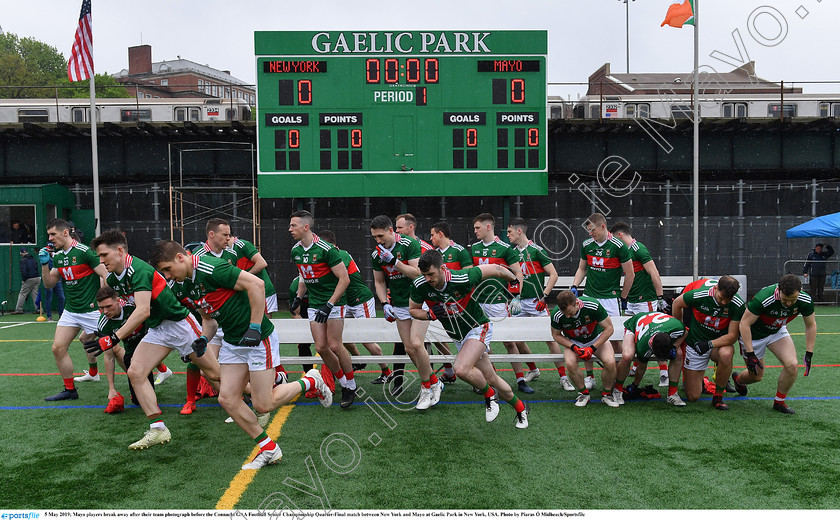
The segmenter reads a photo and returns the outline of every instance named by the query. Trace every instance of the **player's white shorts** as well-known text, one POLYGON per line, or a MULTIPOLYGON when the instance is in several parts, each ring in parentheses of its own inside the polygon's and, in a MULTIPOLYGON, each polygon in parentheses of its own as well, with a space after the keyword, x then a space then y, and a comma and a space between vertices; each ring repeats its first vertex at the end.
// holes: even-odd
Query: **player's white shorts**
POLYGON ((94 334, 98 329, 98 324, 101 314, 98 310, 95 310, 83 313, 77 313, 65 310, 61 315, 57 324, 57 326, 71 327, 81 328, 86 334, 94 334))
POLYGON ((375 302, 375 298, 371 298, 367 301, 358 305, 346 305, 345 317, 350 318, 371 318, 376 317, 375 302))
MULTIPOLYGON (((345 305, 335 305, 332 309, 328 319, 343 319, 345 314, 345 305)), ((315 307, 310 307, 308 310, 308 315, 309 321, 315 321, 316 310, 319 308, 315 307)))
POLYGON ((150 328, 142 341, 148 343, 159 345, 178 351, 180 355, 187 356, 193 353, 192 345, 193 341, 201 335, 201 328, 194 317, 190 315, 179 321, 164 320, 156 327, 150 328))
POLYGON ((266 297, 266 313, 270 313, 277 312, 278 310, 277 297, 276 293, 266 297))
POLYGON ((214 345, 221 346, 224 337, 224 333, 221 327, 218 327, 216 332, 213 338, 209 340, 208 345, 214 345))
POLYGON ((514 317, 532 317, 545 316, 549 314, 549 310, 547 308, 541 312, 536 310, 536 305, 539 300, 535 298, 520 299, 522 308, 521 313, 514 317))
MULTIPOLYGON (((754 352, 758 359, 763 359, 765 356, 767 347, 772 344, 786 337, 790 337, 790 334, 785 326, 782 326, 776 333, 758 340, 753 339, 752 342, 754 352)), ((744 356, 745 352, 742 340, 739 337, 740 351, 741 355, 744 356)))
POLYGON ((459 341, 454 341, 457 350, 460 351, 464 342, 471 339, 476 339, 485 345, 485 353, 490 353, 491 351, 489 345, 492 340, 493 332, 493 323, 485 323, 470 330, 463 340, 459 341))
POLYGON ((637 314, 650 312, 657 311, 657 301, 652 301, 648 302, 638 302, 634 303, 628 302, 627 307, 625 314, 628 316, 633 316, 637 314))
POLYGON ((619 316, 621 315, 619 303, 619 298, 609 298, 605 299, 596 299, 606 310, 609 316, 619 316))
POLYGON ((394 313, 399 321, 409 320, 413 319, 412 318, 409 311, 409 307, 399 307, 393 306, 394 313))
POLYGON ((686 344, 685 347, 685 355, 684 368, 690 370, 697 370, 704 371, 708 366, 711 354, 714 348, 703 355, 698 354, 691 346, 686 344))
POLYGON ((508 309, 506 303, 479 303, 480 306, 484 312, 487 317, 491 319, 491 321, 499 321, 498 318, 505 318, 509 317, 508 309))
POLYGON ((277 334, 275 330, 257 346, 247 346, 233 345, 224 341, 223 340, 221 349, 219 353, 219 364, 247 364, 250 371, 260 371, 274 368, 279 362, 279 342, 277 334))

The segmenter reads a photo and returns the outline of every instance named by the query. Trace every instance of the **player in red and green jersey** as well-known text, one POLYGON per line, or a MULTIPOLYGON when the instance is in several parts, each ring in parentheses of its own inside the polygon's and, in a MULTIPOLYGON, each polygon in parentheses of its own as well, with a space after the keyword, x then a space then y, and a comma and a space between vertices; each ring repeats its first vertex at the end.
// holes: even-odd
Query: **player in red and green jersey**
POLYGON ((350 355, 343 345, 342 340, 346 299, 345 293, 350 282, 348 272, 336 248, 313 233, 314 219, 309 211, 301 210, 291 214, 289 231, 293 238, 298 241, 291 251, 292 262, 297 266, 300 277, 297 293, 289 307, 292 312, 296 311, 304 292, 308 293, 309 303, 308 317, 316 350, 342 387, 341 408, 348 408, 354 403, 356 392, 356 385, 350 355))
MULTIPOLYGON (((627 299, 627 308, 625 314, 632 316, 639 313, 656 311, 665 312, 667 307, 664 297, 660 274, 656 265, 647 247, 633 238, 629 224, 622 222, 618 222, 610 227, 610 232, 626 244, 631 254, 633 269, 635 274, 633 284, 627 299)), ((660 376, 659 386, 668 386, 669 379, 668 372, 668 364, 659 360, 660 376)), ((635 375, 638 370, 643 377, 648 365, 640 365, 637 360, 633 365, 632 374, 635 375)))
POLYGON ((237 237, 231 237, 228 246, 236 252, 238 256, 236 266, 253 274, 262 279, 265 284, 266 300, 266 312, 271 319, 273 313, 278 310, 276 290, 268 273, 267 266, 267 262, 253 243, 237 237))
MULTIPOLYGON (((101 314, 98 324, 97 337, 108 336, 121 328, 134 310, 134 306, 129 304, 126 300, 119 298, 118 293, 111 287, 106 285, 98 290, 96 297, 98 308, 101 314)), ((110 349, 114 354, 117 361, 124 370, 128 369, 137 346, 145 335, 148 330, 144 322, 128 336, 122 340, 123 348, 118 345, 110 349)), ((111 400, 105 410, 106 413, 117 413, 123 411, 124 405, 124 398, 118 393, 116 398, 111 400)), ((129 379, 130 400, 135 404, 139 404, 129 379)), ((154 384, 151 372, 148 376, 150 383, 154 384)))
MULTIPOLYGON (((226 331, 219 357, 222 382, 218 401, 243 431, 256 441, 260 450, 252 462, 245 465, 241 469, 258 469, 281 460, 282 451, 263 429, 267 422, 261 423, 255 414, 265 414, 291 401, 302 392, 315 387, 325 390, 320 374, 313 370, 299 381, 274 385, 274 367, 279 359, 279 341, 273 325, 265 313, 264 282, 256 276, 240 269, 225 261, 208 255, 201 257, 190 255, 176 241, 160 241, 153 247, 151 262, 166 278, 184 283, 192 300, 200 304, 205 321, 215 321, 226 331), (242 394, 249 382, 254 411, 242 401, 242 394)), ((197 350, 206 349, 207 337, 201 336, 197 341, 197 350)), ((322 403, 325 407, 331 404, 332 394, 326 391, 322 403)))
MULTIPOLYGON (((438 404, 443 385, 432 371, 429 359, 429 355, 424 346, 428 322, 412 319, 409 309, 410 292, 413 280, 421 276, 417 264, 422 252, 418 241, 395 232, 390 218, 385 215, 380 215, 372 219, 370 226, 371 234, 377 245, 371 256, 376 296, 382 304, 386 319, 392 322, 396 321, 398 332, 407 354, 417 368, 421 381, 421 387, 416 407, 420 411, 438 404)), ((396 396, 403 391, 402 366, 395 365, 394 376, 391 382, 391 393, 396 396)), ((395 355, 399 353, 395 344, 395 355)))
MULTIPOLYGON (((527 234, 528 226, 525 220, 517 217, 512 219, 507 230, 507 235, 517 254, 523 277, 519 295, 522 311, 517 317, 528 317, 543 316, 547 314, 546 298, 551 294, 558 278, 557 271, 543 249, 528 238, 527 234)), ((533 393, 532 389, 527 386, 527 382, 539 377, 539 371, 534 363, 529 363, 529 371, 527 375, 520 372, 516 374, 519 390, 528 393, 533 393)), ((561 383, 566 390, 574 390, 574 386, 566 374, 566 366, 562 363, 555 363, 561 378, 561 383)), ((518 352, 529 355, 531 351, 526 342, 516 342, 518 352)), ((561 349, 555 342, 546 342, 550 351, 559 353, 561 349)))
MULTIPOLYGON (((614 387, 616 372, 615 354, 611 347, 604 347, 615 329, 605 309, 596 299, 584 296, 578 297, 572 291, 564 290, 557 295, 557 306, 551 311, 551 331, 556 343, 564 347, 564 357, 567 373, 578 392, 575 405, 582 408, 590 401, 590 394, 578 365, 580 361, 591 360, 593 356, 597 357, 603 365, 602 378, 603 391, 601 401, 609 407, 617 408, 624 402, 616 397, 614 387)), ((551 353, 560 353, 558 348, 551 347, 551 353)))
POLYGON ((435 248, 434 246, 416 235, 417 218, 413 214, 409 213, 404 213, 397 216, 394 222, 394 228, 397 233, 403 236, 407 236, 419 242, 421 249, 421 253, 435 248))
MULTIPOLYGON (((320 230, 319 236, 335 247, 347 269, 350 283, 345 294, 347 301, 345 318, 368 319, 376 317, 375 302, 373 294, 365 283, 357 264, 348 252, 337 247, 335 234, 330 230, 320 230)), ((386 384, 390 379, 392 374, 386 363, 380 363, 381 375, 376 379, 371 384, 386 384)), ((368 342, 362 344, 371 355, 382 355, 382 348, 376 342, 368 342)), ((358 349, 354 343, 344 343, 345 348, 353 355, 360 356, 358 349)), ((365 363, 352 364, 353 372, 364 369, 365 363)))
POLYGON ((699 289, 681 294, 673 303, 673 315, 682 322, 685 311, 691 312, 688 324, 687 346, 684 367, 684 377, 687 399, 692 402, 698 400, 702 392, 703 377, 710 359, 717 363, 715 374, 715 389, 712 404, 717 410, 729 410, 728 405, 722 401, 727 382, 732 371, 733 347, 739 336, 739 324, 744 312, 744 303, 737 294, 740 287, 739 283, 733 276, 722 276, 716 285, 708 289, 699 289))
MULTIPOLYGON (((474 265, 494 264, 508 267, 512 271, 516 278, 513 284, 504 284, 500 280, 491 278, 486 281, 476 288, 475 299, 490 319, 500 319, 518 315, 521 311, 521 304, 518 297, 513 297, 507 305, 512 292, 508 290, 508 285, 512 286, 514 293, 521 287, 523 278, 518 255, 512 246, 501 241, 495 233, 495 219, 490 213, 482 213, 473 218, 473 230, 478 241, 470 246, 471 253, 474 265)), ((538 373, 534 363, 529 364, 529 378, 518 379, 523 372, 522 364, 518 362, 511 362, 512 367, 517 376, 517 380, 523 382, 521 390, 526 393, 532 393, 532 389, 527 386, 527 380, 533 379, 538 373)), ((516 342, 503 342, 508 354, 519 354, 525 352, 520 352, 516 342)))
POLYGON ((800 314, 805 322, 805 335, 806 351, 804 355, 805 376, 809 375, 817 332, 817 328, 813 301, 809 295, 801 290, 802 284, 800 279, 792 274, 786 274, 775 284, 761 289, 747 305, 740 326, 741 353, 747 363, 747 369, 731 375, 739 395, 747 395, 747 385, 763 380, 764 371, 763 360, 768 349, 777 357, 783 367, 778 378, 776 394, 773 409, 786 414, 794 414, 793 410, 785 404, 785 400, 797 377, 797 356, 794 344, 786 325, 800 314))
MULTIPOLYGON (((617 386, 622 385, 629 372, 631 363, 634 359, 642 362, 644 367, 649 360, 657 360, 668 363, 669 387, 666 401, 675 406, 686 406, 678 394, 678 386, 680 374, 685 353, 684 343, 686 338, 686 330, 681 321, 670 315, 657 311, 642 313, 638 313, 624 322, 624 330, 622 358, 617 367, 617 386)), ((637 375, 635 385, 638 387, 641 376, 637 375)))
MULTIPOLYGON (((434 248, 441 252, 443 263, 450 271, 465 269, 473 265, 471 253, 464 247, 454 242, 451 238, 451 226, 445 221, 439 221, 432 226, 430 234, 430 241, 434 248)), ((455 372, 451 363, 444 363, 444 375, 439 379, 445 383, 454 383, 456 380, 455 372)), ((435 342, 436 345, 441 354, 451 355, 451 351, 448 346, 440 342, 435 342)))
MULTIPOLYGON (((585 295, 598 299, 610 316, 621 316, 626 305, 628 295, 635 277, 630 253, 626 245, 608 231, 606 218, 601 213, 592 213, 585 222, 585 227, 590 237, 581 244, 579 267, 575 273, 571 290, 578 294, 578 287, 586 277, 585 295), (622 287, 621 280, 622 273, 624 277, 624 282, 622 287)), ((586 376, 587 387, 591 387, 594 382, 594 375, 592 363, 586 361, 587 378, 586 376)), ((610 341, 616 353, 620 352, 622 347, 620 341, 610 341)))
MULTIPOLYGON (((96 293, 102 285, 107 273, 93 250, 77 241, 72 234, 72 226, 64 220, 57 219, 50 222, 47 227, 47 234, 50 245, 38 251, 44 286, 48 289, 63 281, 66 298, 65 308, 57 324, 52 349, 56 364, 64 383, 62 391, 44 399, 48 401, 54 401, 78 398, 73 372, 73 363, 68 353, 69 344, 82 332, 79 340, 83 343, 94 338, 99 317, 95 297, 96 293), (53 268, 49 268, 49 261, 52 252, 53 268)), ((90 371, 81 376, 80 380, 99 380, 95 357, 88 356, 90 371)), ((110 389, 109 399, 117 394, 116 389, 110 389)))
POLYGON ((517 397, 509 386, 496 372, 489 359, 489 343, 492 337, 492 324, 480 306, 473 298, 475 288, 483 281, 492 277, 512 282, 516 279, 511 271, 498 264, 481 265, 458 271, 451 271, 442 265, 442 256, 436 249, 423 253, 417 267, 423 275, 415 279, 411 287, 410 310, 412 317, 417 320, 438 320, 446 332, 455 341, 458 352, 455 363, 457 377, 464 380, 485 396, 486 422, 494 421, 499 412, 498 397, 510 403, 516 411, 515 426, 521 429, 528 427, 528 406, 517 397))
POLYGON ((144 449, 153 445, 169 442, 171 436, 162 419, 153 387, 147 379, 148 374, 173 350, 199 366, 212 385, 218 389, 219 375, 219 363, 213 355, 198 356, 192 346, 202 333, 202 329, 192 315, 177 299, 162 275, 147 263, 129 254, 125 235, 119 230, 107 230, 94 239, 91 244, 108 272, 106 283, 115 289, 120 296, 134 304, 135 310, 121 328, 111 334, 85 346, 87 351, 108 350, 135 331, 143 322, 150 328, 136 349, 128 374, 141 407, 151 423, 149 431, 138 441, 130 445, 131 449, 144 449))

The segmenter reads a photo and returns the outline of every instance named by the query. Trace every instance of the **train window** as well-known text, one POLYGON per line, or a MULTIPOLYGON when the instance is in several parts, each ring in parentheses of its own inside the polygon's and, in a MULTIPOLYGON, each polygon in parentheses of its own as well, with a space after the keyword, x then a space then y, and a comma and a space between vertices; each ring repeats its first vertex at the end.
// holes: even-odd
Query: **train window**
POLYGON ((819 117, 828 117, 830 113, 830 103, 824 102, 820 102, 818 105, 818 109, 819 117))
POLYGON ((672 105, 671 108, 672 117, 675 119, 691 119, 693 112, 692 108, 688 105, 672 105))
POLYGON ((840 118, 840 103, 833 103, 832 106, 832 113, 831 115, 836 118, 840 118))
POLYGON ((550 119, 563 119, 563 107, 559 105, 555 105, 550 107, 550 119))
POLYGON ((225 120, 230 121, 236 120, 236 109, 232 109, 228 108, 225 113, 225 120))
POLYGON ((72 115, 72 122, 76 123, 85 122, 87 121, 86 113, 84 108, 80 107, 75 107, 71 109, 72 115))
POLYGON ((747 107, 746 103, 723 103, 722 108, 722 117, 727 118, 743 118, 747 117, 747 107))
POLYGON ((650 103, 639 103, 636 107, 636 118, 650 118, 650 103))
POLYGON ((768 117, 779 117, 781 113, 785 117, 797 117, 797 104, 785 104, 783 109, 779 103, 768 104, 768 117))
POLYGON ((247 107, 243 106, 242 108, 241 106, 241 115, 242 113, 241 120, 244 121, 250 121, 251 117, 251 111, 249 107, 247 107))
POLYGON ((176 107, 174 111, 175 115, 175 121, 180 122, 189 121, 196 122, 200 121, 200 110, 196 107, 176 107))
POLYGON ((590 118, 593 119, 599 119, 600 117, 600 110, 599 105, 591 105, 590 108, 590 118))
POLYGON ((120 109, 121 122, 151 121, 151 109, 120 109))
POLYGON ((49 122, 49 114, 47 109, 18 109, 18 122, 49 122))
POLYGON ((636 109, 636 105, 634 104, 626 104, 625 107, 625 117, 628 118, 632 118, 636 117, 635 115, 636 109))

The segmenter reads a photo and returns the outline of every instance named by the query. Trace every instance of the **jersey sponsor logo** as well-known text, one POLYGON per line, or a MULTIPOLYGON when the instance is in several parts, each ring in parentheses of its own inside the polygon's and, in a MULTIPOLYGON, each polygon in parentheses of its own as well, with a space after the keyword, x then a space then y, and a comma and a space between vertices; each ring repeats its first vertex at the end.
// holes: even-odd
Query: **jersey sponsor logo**
MULTIPOLYGON (((590 268, 611 269, 621 268, 621 261, 616 257, 603 256, 591 255, 587 255, 587 263, 590 268)), ((608 249, 605 254, 609 255, 610 251, 608 249)))
POLYGON ((523 275, 526 276, 534 274, 540 274, 545 272, 544 267, 539 262, 531 261, 525 261, 520 257, 520 264, 522 268, 523 275))
POLYGON ((767 326, 776 329, 780 328, 796 318, 798 313, 792 315, 787 317, 775 317, 764 314, 760 315, 759 318, 762 323, 767 326))
POLYGON ((568 329, 564 329, 564 331, 568 337, 573 338, 586 337, 590 336, 594 333, 597 323, 590 323, 574 328, 568 329))
POLYGON ((305 283, 315 283, 314 281, 329 274, 331 271, 330 267, 325 263, 310 264, 306 263, 298 264, 298 270, 305 283))
POLYGON ((728 316, 707 315, 697 309, 693 309, 694 319, 700 324, 708 328, 719 332, 727 329, 731 320, 728 316))
POLYGON ((507 265, 507 262, 502 258, 481 256, 483 257, 477 257, 473 256, 473 261, 475 265, 486 265, 490 264, 507 265))
POLYGON ((78 280, 94 273, 94 271, 88 264, 82 264, 80 265, 72 265, 65 267, 61 267, 59 270, 63 280, 68 281, 78 280))
POLYGON ((234 289, 220 288, 212 292, 208 293, 201 299, 202 307, 213 317, 217 316, 223 306, 236 292, 234 289))

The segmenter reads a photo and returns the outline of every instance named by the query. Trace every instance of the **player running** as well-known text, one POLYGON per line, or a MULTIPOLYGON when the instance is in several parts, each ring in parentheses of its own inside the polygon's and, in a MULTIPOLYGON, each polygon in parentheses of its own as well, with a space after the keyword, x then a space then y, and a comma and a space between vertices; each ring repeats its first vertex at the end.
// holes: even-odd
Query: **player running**
POLYGON ((799 278, 792 274, 786 274, 775 284, 761 289, 747 305, 740 326, 740 350, 748 369, 732 374, 732 379, 739 394, 747 395, 747 385, 761 381, 764 375, 763 361, 767 350, 771 351, 782 364, 783 368, 779 375, 773 409, 785 414, 795 414, 794 410, 785 404, 785 400, 797 377, 797 357, 795 347, 786 325, 800 314, 805 322, 805 335, 806 351, 804 355, 805 376, 809 376, 817 332, 813 301, 809 295, 801 290, 802 284, 799 278))
MULTIPOLYGON (((558 273, 542 248, 527 238, 527 222, 521 218, 513 218, 508 226, 507 235, 517 254, 523 277, 518 297, 521 303, 521 313, 516 317, 530 317, 543 316, 548 314, 546 299, 551 294, 558 278, 558 273)), ((520 372, 516 374, 519 390, 525 393, 533 393, 533 389, 528 386, 525 374, 520 372)), ((566 375, 564 363, 555 363, 556 368, 564 367, 561 377, 561 383, 565 390, 573 390, 574 387, 566 375)), ((518 352, 525 354, 530 354, 531 350, 526 342, 516 342, 518 352)), ((539 371, 534 363, 528 363, 531 380, 539 377, 539 371)), ((559 345, 554 342, 545 342, 552 353, 561 353, 559 345)))
MULTIPOLYGON (((471 253, 474 265, 494 264, 508 267, 517 278, 512 285, 517 289, 521 287, 523 278, 518 255, 511 246, 501 241, 495 234, 495 219, 490 213, 481 213, 473 219, 473 230, 478 241, 470 246, 471 253)), ((485 313, 491 320, 506 318, 510 315, 518 315, 521 311, 521 306, 518 298, 511 299, 510 309, 506 303, 511 295, 508 289, 507 285, 496 279, 490 278, 477 289, 475 299, 485 313)), ((509 354, 525 353, 520 351, 516 342, 502 342, 509 354)), ((529 363, 529 377, 522 376, 527 388, 527 382, 534 378, 538 374, 535 363, 529 363)), ((521 362, 511 362, 512 367, 518 379, 523 370, 521 362)))
POLYGON ((265 285, 266 301, 266 313, 270 319, 274 312, 278 310, 276 289, 267 271, 268 263, 253 243, 235 236, 231 236, 227 246, 237 253, 236 267, 255 275, 262 279, 265 285))
POLYGON ((294 239, 298 241, 291 251, 292 262, 297 266, 300 277, 297 292, 290 305, 290 311, 296 312, 305 291, 309 296, 308 317, 316 351, 342 387, 341 409, 349 408, 354 402, 357 388, 350 356, 342 342, 346 299, 345 292, 350 282, 347 269, 337 249, 311 231, 315 220, 308 211, 300 210, 291 215, 289 231, 294 239))
MULTIPOLYGON (((611 347, 604 348, 614 330, 612 321, 603 305, 594 298, 583 296, 578 297, 571 290, 563 290, 557 296, 557 306, 551 311, 551 331, 556 343, 565 347, 563 352, 567 373, 578 393, 575 404, 578 408, 586 406, 590 400, 590 390, 586 387, 583 375, 579 368, 579 361, 589 361, 594 356, 600 360, 603 366, 602 375, 603 390, 601 400, 608 407, 617 408, 623 401, 614 389, 616 373, 615 353, 611 347)), ((551 353, 559 353, 559 347, 551 349, 551 353)))
MULTIPOLYGON (((221 385, 219 395, 219 403, 243 431, 258 444, 260 451, 250 463, 243 465, 241 469, 256 469, 278 462, 282 456, 282 451, 263 429, 268 422, 261 423, 256 414, 266 414, 291 401, 302 392, 315 387, 323 393, 322 404, 326 407, 330 406, 332 398, 318 372, 312 369, 299 381, 274 386, 274 367, 279 356, 279 341, 273 325, 265 313, 265 300, 264 283, 261 279, 222 260, 208 255, 201 257, 190 255, 176 241, 161 241, 154 246, 150 261, 166 278, 184 283, 192 300, 198 303, 206 314, 205 321, 216 321, 226 331, 220 353, 221 385), (250 410, 242 399, 242 394, 249 382, 254 410, 250 410)), ((207 337, 202 335, 192 345, 197 354, 207 348, 207 337)))
MULTIPOLYGON (((451 227, 446 221, 439 221, 432 226, 430 234, 430 241, 434 248, 441 252, 443 263, 450 271, 465 269, 473 265, 471 253, 464 247, 454 242, 451 238, 451 227)), ((455 372, 451 363, 444 363, 444 373, 441 379, 444 383, 454 383, 456 380, 455 372)), ((441 354, 451 354, 451 352, 445 344, 437 342, 436 345, 441 354)))
POLYGON ((726 411, 730 407, 722 401, 727 382, 732 371, 733 347, 739 336, 739 323, 744 313, 744 303, 737 294, 740 287, 739 283, 733 276, 722 276, 716 284, 708 289, 703 288, 681 294, 673 303, 673 316, 682 322, 686 311, 690 312, 686 342, 687 346, 684 367, 684 377, 687 399, 692 402, 698 400, 702 392, 703 376, 711 359, 717 363, 715 374, 715 387, 712 404, 717 410, 726 411))
MULTIPOLYGON (((409 299, 413 279, 419 278, 418 260, 421 255, 421 249, 418 241, 394 232, 390 218, 385 215, 380 215, 372 219, 370 226, 371 234, 377 245, 371 256, 374 278, 376 295, 382 305, 387 321, 396 322, 399 335, 410 359, 417 369, 421 382, 421 388, 416 407, 419 410, 424 410, 438 403, 443 386, 431 369, 429 355, 424 346, 425 335, 428 328, 428 321, 413 319, 409 311, 409 299)), ((394 389, 398 383, 401 392, 403 375, 395 371, 392 395, 400 393, 394 389)))
MULTIPOLYGON (((360 271, 352 256, 346 251, 337 247, 335 234, 330 230, 321 230, 319 236, 335 247, 347 269, 350 282, 346 292, 347 304, 345 314, 346 318, 368 319, 376 317, 375 302, 373 294, 365 283, 360 271)), ((392 373, 386 364, 380 362, 381 375, 370 383, 375 384, 384 384, 391 380, 392 373)), ((366 350, 372 355, 382 356, 382 350, 378 343, 362 343, 366 350)), ((344 343, 345 346, 352 355, 359 355, 356 345, 352 343, 344 343)), ((365 363, 358 365, 353 365, 353 371, 364 369, 365 363)))
POLYGON ((515 423, 516 428, 528 428, 528 406, 516 396, 510 387, 496 372, 489 359, 489 343, 492 338, 493 325, 472 296, 475 288, 484 280, 491 278, 500 278, 507 281, 513 281, 517 279, 510 270, 497 264, 475 266, 467 269, 453 272, 443 266, 440 252, 433 250, 422 254, 417 266, 423 276, 415 279, 411 287, 410 306, 411 316, 417 320, 438 320, 451 338, 455 341, 458 352, 455 362, 455 370, 458 378, 462 379, 481 392, 485 396, 486 422, 492 422, 499 415, 498 397, 512 404, 516 412, 515 423), (428 306, 428 310, 423 310, 423 302, 428 306))
MULTIPOLYGON (((73 362, 68 352, 69 344, 83 331, 79 339, 82 343, 94 339, 100 314, 96 306, 96 294, 108 273, 93 250, 77 241, 72 233, 72 227, 66 220, 56 219, 48 224, 46 230, 51 245, 40 249, 38 256, 41 267, 43 285, 48 289, 54 287, 63 280, 65 292, 65 308, 57 324, 52 349, 56 364, 64 383, 64 388, 56 394, 45 398, 45 401, 55 401, 79 398, 75 385, 73 362), (53 268, 48 267, 51 253, 53 262, 53 268)), ((94 372, 97 366, 95 357, 89 356, 90 372, 86 371, 78 380, 99 380, 98 373, 94 372)), ((116 388, 109 388, 109 400, 117 395, 116 388)))
MULTIPOLYGON (((667 305, 664 299, 663 290, 660 274, 646 246, 633 238, 629 224, 622 222, 617 222, 610 228, 610 232, 626 244, 631 254, 634 276, 633 284, 628 294, 626 314, 632 316, 639 313, 656 311, 665 312, 667 305)), ((659 386, 664 387, 669 385, 668 365, 665 361, 659 360, 660 377, 659 386)), ((648 365, 640 365, 644 368, 639 369, 640 363, 635 361, 631 372, 635 375, 636 371, 640 370, 640 378, 644 375, 648 365)))
POLYGON ((140 405, 150 422, 150 428, 141 439, 130 445, 130 449, 142 450, 156 444, 168 443, 171 439, 171 434, 164 424, 153 387, 146 376, 173 350, 199 366, 211 384, 218 389, 219 375, 218 361, 212 354, 199 356, 193 347, 199 336, 212 337, 213 333, 209 329, 204 331, 187 309, 179 302, 161 274, 150 265, 128 253, 126 237, 121 231, 113 229, 104 232, 92 241, 92 246, 109 273, 106 280, 107 284, 116 290, 119 296, 134 304, 135 309, 122 326, 111 334, 85 346, 88 352, 110 350, 144 323, 150 329, 136 348, 128 374, 140 405))
POLYGON ((628 374, 631 363, 634 359, 640 361, 644 367, 649 360, 657 360, 661 363, 667 363, 669 377, 668 394, 665 401, 675 406, 685 406, 685 402, 680 397, 678 393, 678 385, 685 352, 686 329, 681 321, 674 317, 658 311, 638 313, 625 321, 622 356, 617 368, 617 382, 622 385, 628 374))

